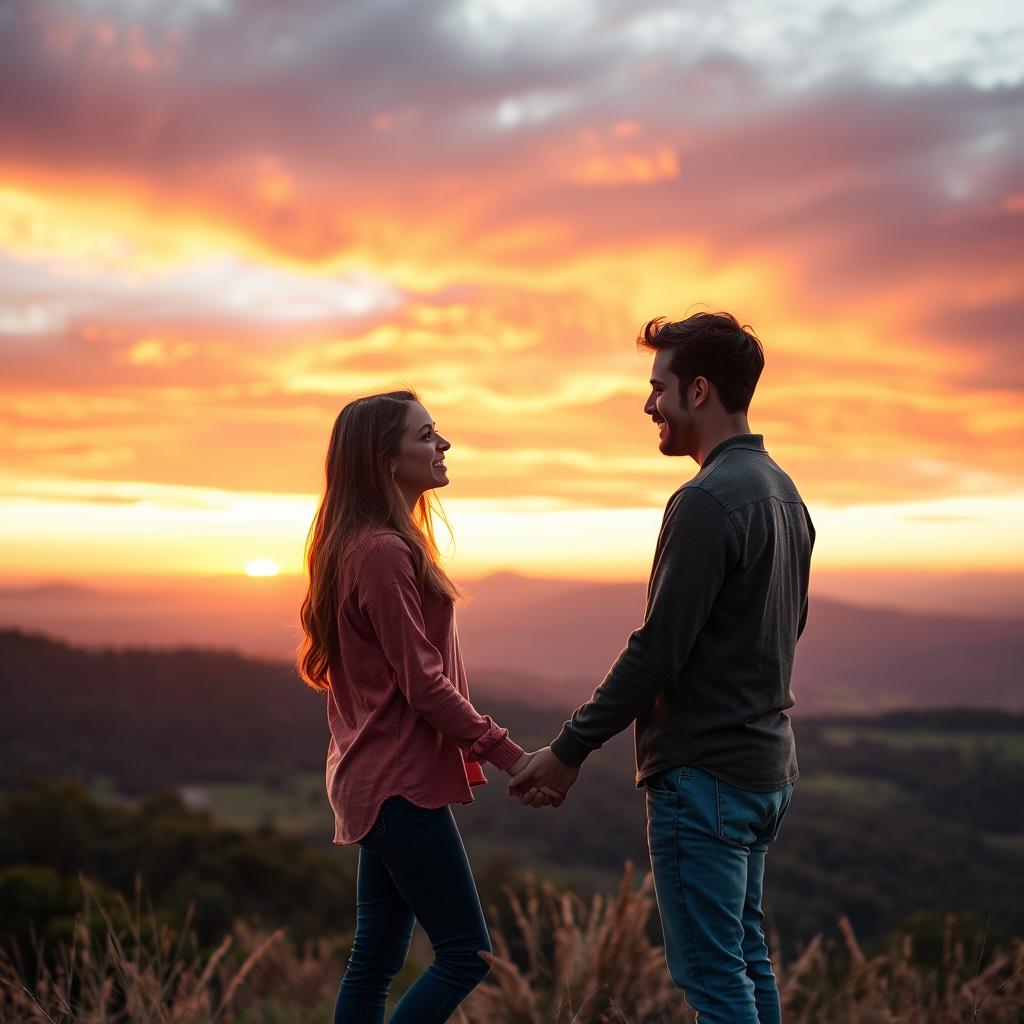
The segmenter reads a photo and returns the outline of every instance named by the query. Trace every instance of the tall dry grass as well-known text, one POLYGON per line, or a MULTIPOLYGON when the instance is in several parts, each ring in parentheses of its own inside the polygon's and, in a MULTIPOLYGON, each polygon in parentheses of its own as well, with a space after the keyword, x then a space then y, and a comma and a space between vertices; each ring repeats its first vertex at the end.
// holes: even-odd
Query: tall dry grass
MULTIPOLYGON (((0 1020, 5 1024, 205 1024, 327 1024, 346 951, 328 939, 298 949, 279 931, 264 933, 239 924, 215 951, 197 953, 184 928, 177 935, 140 907, 120 904, 119 925, 93 894, 89 893, 72 941, 49 955, 49 965, 30 976, 21 958, 0 951, 0 1020)), ((668 975, 662 948, 648 939, 647 925, 655 909, 650 875, 636 883, 630 865, 615 897, 595 896, 589 904, 546 883, 529 882, 523 894, 506 893, 515 924, 509 936, 497 925, 491 930, 495 953, 491 974, 466 1001, 453 1019, 463 1024, 690 1024, 694 1019, 668 975), (519 964, 512 957, 513 940, 521 952, 519 964)), ((786 1021, 792 1024, 1006 1024, 1024 1021, 1024 940, 992 956, 984 965, 948 925, 940 968, 917 966, 909 938, 888 954, 864 955, 848 922, 841 918, 839 943, 816 937, 796 959, 775 963, 786 1021)))
MULTIPOLYGON (((508 893, 520 943, 526 949, 526 966, 520 967, 510 956, 508 938, 498 929, 491 930, 495 953, 491 975, 470 995, 457 1015, 460 1024, 692 1024, 694 1017, 668 975, 663 949, 648 940, 646 925, 655 910, 651 875, 634 887, 632 865, 628 865, 616 898, 594 897, 590 905, 545 883, 531 883, 524 898, 508 893)), ((969 956, 963 941, 955 937, 951 920, 947 925, 941 968, 929 969, 915 965, 911 940, 906 937, 896 952, 867 958, 862 952, 848 920, 840 918, 841 946, 817 936, 792 962, 774 961, 785 1020, 790 1024, 1002 1024, 1024 1021, 1024 940, 994 955, 983 968, 969 956)))
MULTIPOLYGON (((669 976, 664 950, 647 939, 647 923, 655 909, 649 873, 636 888, 629 863, 615 899, 595 896, 590 905, 549 885, 531 883, 524 898, 508 893, 520 942, 526 951, 526 967, 518 966, 509 954, 509 938, 494 929, 495 958, 491 974, 467 999, 458 1016, 461 1024, 692 1024, 694 1017, 669 976)), ((817 936, 791 963, 775 963, 784 1019, 791 1024, 1004 1024, 1024 1021, 1024 940, 992 956, 983 968, 969 956, 964 941, 954 936, 951 921, 947 924, 941 966, 931 970, 914 965, 912 944, 907 937, 894 953, 869 957, 862 952, 848 920, 840 918, 841 946, 817 936)))
POLYGON ((38 941, 29 957, 0 948, 0 1023, 5 1024, 206 1024, 245 1020, 302 1024, 329 1020, 323 1008, 331 1005, 344 962, 337 944, 324 939, 300 949, 285 938, 284 929, 263 933, 239 921, 214 951, 197 952, 189 932, 191 911, 178 932, 158 921, 151 908, 144 910, 138 887, 134 907, 120 898, 114 916, 84 881, 85 909, 75 923, 73 940, 48 953, 38 941), (26 967, 27 960, 37 965, 33 972, 26 967))

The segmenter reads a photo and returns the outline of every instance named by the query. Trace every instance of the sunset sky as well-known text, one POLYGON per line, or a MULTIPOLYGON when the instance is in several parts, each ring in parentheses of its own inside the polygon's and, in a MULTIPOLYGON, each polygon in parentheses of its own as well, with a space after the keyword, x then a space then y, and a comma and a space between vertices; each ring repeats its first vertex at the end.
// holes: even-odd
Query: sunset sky
POLYGON ((237 574, 259 557, 298 573, 334 415, 353 396, 412 385, 453 444, 444 503, 456 533, 455 571, 472 576, 496 569, 581 578, 643 578, 666 497, 697 467, 658 455, 656 430, 642 412, 650 361, 633 344, 645 319, 725 308, 758 331, 768 358, 750 422, 801 489, 818 527, 818 566, 1024 571, 1024 5, 981 0, 747 3, 537 0, 16 0, 0 4, 0 563, 5 578, 97 579, 107 574, 237 574))

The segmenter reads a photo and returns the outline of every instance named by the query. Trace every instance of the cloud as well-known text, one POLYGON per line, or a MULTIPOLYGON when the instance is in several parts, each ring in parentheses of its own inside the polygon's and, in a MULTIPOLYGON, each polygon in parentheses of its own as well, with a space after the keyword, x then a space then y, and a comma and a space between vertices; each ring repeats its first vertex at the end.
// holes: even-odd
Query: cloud
POLYGON ((1018 392, 1024 392, 1024 367, 1020 362, 1021 347, 1024 342, 1024 295, 1020 294, 994 298, 986 302, 970 302, 970 295, 958 296, 955 292, 922 317, 921 331, 924 335, 933 340, 947 352, 963 353, 966 382, 980 388, 1011 388, 1018 392))
POLYGON ((413 385, 453 436, 452 474, 465 500, 553 500, 574 508, 658 503, 693 467, 658 457, 643 409, 646 369, 631 340, 649 316, 683 316, 697 304, 734 310, 764 337, 770 361, 753 410, 774 451, 813 500, 843 504, 1019 489, 1023 378, 1016 366, 1024 290, 1020 230, 1024 81, 1018 9, 888 0, 833 5, 788 1, 757 13, 744 3, 510 3, 503 0, 193 3, 46 0, 3 8, 0 36, 0 352, 0 460, 22 473, 298 494, 316 491, 329 426, 342 404, 359 393, 413 385))

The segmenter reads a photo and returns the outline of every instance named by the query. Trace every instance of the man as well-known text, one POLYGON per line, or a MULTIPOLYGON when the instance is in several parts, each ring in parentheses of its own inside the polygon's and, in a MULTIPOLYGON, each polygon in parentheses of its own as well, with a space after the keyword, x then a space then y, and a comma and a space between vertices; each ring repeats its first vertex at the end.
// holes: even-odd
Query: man
POLYGON ((658 428, 662 454, 693 457, 701 470, 670 497, 658 538, 644 619, 590 700, 575 712, 558 737, 510 782, 510 791, 532 806, 561 802, 589 753, 635 721, 637 785, 646 787, 649 846, 669 970, 703 1024, 780 1024, 779 997, 763 931, 762 890, 766 849, 777 835, 798 775, 793 732, 786 711, 794 704, 789 685, 796 642, 805 625, 813 525, 792 480, 769 458, 760 435, 751 434, 746 414, 764 363, 760 341, 729 314, 698 313, 679 322, 650 321, 637 342, 654 353, 650 394, 643 409, 658 428))

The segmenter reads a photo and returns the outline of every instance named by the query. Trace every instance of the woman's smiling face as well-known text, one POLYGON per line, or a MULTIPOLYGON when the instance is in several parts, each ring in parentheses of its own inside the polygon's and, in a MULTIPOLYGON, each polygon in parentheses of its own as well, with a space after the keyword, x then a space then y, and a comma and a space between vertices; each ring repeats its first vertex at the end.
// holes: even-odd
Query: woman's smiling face
POLYGON ((436 432, 435 425, 428 411, 418 402, 409 402, 406 417, 405 428, 398 451, 392 460, 392 469, 395 480, 411 509, 425 491, 447 485, 449 481, 443 455, 451 446, 447 440, 436 432))

